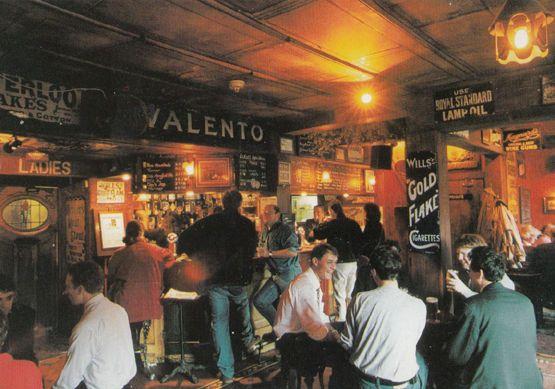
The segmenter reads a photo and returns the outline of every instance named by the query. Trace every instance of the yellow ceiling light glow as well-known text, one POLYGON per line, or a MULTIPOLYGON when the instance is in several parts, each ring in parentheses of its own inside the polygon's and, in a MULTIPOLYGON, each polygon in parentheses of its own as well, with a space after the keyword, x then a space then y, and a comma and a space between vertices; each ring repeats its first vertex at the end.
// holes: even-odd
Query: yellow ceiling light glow
POLYGON ((360 100, 363 104, 367 104, 371 103, 371 102, 373 98, 371 94, 367 92, 365 92, 360 96, 360 100))
POLYGON ((489 33, 495 37, 496 55, 496 60, 502 64, 507 64, 513 62, 524 64, 531 62, 534 58, 545 58, 548 54, 549 50, 548 41, 548 31, 547 26, 553 22, 553 17, 548 13, 540 2, 536 0, 507 0, 497 17, 489 28, 489 33))

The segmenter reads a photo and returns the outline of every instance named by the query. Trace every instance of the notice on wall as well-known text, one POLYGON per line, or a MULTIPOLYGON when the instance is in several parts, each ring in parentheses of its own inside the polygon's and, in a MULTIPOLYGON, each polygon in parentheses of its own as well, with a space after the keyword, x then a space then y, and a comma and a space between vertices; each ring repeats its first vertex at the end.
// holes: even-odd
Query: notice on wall
POLYGON ((313 160, 293 159, 291 166, 291 192, 304 192, 326 194, 342 194, 346 193, 351 194, 364 193, 364 187, 363 182, 364 174, 363 169, 343 164, 325 162, 313 160), (329 173, 329 180, 323 180, 323 172, 329 173))
POLYGON ((407 187, 409 218, 409 247, 411 251, 425 253, 438 253, 440 246, 439 207, 439 189, 437 175, 437 162, 435 153, 428 151, 421 151, 409 153, 406 160, 407 187))
POLYGON ((18 76, 0 73, 0 108, 8 111, 21 117, 26 117, 48 122, 52 122, 62 124, 70 124, 74 125, 79 124, 79 107, 81 100, 81 92, 73 89, 56 84, 43 81, 25 79, 18 76))
POLYGON ((541 149, 541 134, 540 130, 536 128, 526 129, 503 131, 503 142, 504 150, 508 152, 511 151, 515 151, 536 150, 541 149))
POLYGON ((106 181, 99 180, 97 183, 97 204, 118 204, 125 203, 125 183, 121 181, 106 181))
POLYGON ((142 191, 147 192, 154 192, 175 191, 175 166, 176 162, 174 157, 162 155, 150 155, 141 159, 140 164, 140 181, 139 186, 142 191))
POLYGON ((99 212, 99 217, 98 215, 101 243, 101 248, 104 250, 112 249, 124 246, 123 239, 125 234, 124 217, 122 212, 99 212))
POLYGON ((484 83, 462 88, 453 88, 439 91, 434 94, 434 115, 436 123, 441 123, 464 120, 486 116, 493 114, 495 110, 493 87, 491 83, 484 83))
POLYGON ((270 189, 269 174, 269 164, 268 157, 264 155, 250 154, 241 152, 237 158, 237 173, 236 177, 237 181, 237 186, 239 190, 244 190, 267 191, 270 189))
POLYGON ((310 134, 307 135, 301 135, 297 136, 297 145, 298 155, 301 156, 321 158, 328 159, 334 159, 334 153, 330 152, 326 152, 322 155, 319 153, 318 148, 310 134))
POLYGON ((66 251, 67 263, 70 264, 86 260, 85 249, 85 199, 79 197, 77 198, 73 198, 67 201, 66 226, 66 251))

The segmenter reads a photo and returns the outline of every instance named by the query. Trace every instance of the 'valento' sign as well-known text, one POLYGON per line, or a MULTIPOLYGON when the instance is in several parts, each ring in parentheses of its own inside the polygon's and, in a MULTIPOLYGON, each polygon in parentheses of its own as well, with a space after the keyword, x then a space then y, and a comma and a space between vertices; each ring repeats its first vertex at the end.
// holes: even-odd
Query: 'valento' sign
POLYGON ((408 199, 409 223, 409 246, 411 251, 427 253, 434 253, 438 251, 440 247, 439 208, 439 192, 438 185, 436 156, 432 151, 409 152, 406 161, 407 191, 408 199))
POLYGON ((485 116, 493 114, 495 110, 494 101, 493 87, 491 83, 483 83, 481 84, 460 88, 453 88, 436 92, 434 95, 434 115, 436 123, 442 123, 467 119, 485 116))

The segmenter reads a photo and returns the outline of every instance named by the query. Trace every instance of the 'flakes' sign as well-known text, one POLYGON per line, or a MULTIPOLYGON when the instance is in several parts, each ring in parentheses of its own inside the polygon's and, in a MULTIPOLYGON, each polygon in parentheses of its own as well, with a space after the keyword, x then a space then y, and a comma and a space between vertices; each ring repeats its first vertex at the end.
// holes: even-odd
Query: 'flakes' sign
POLYGON ((438 186, 436 157, 434 153, 430 151, 410 152, 406 160, 407 185, 409 220, 409 243, 411 251, 427 253, 434 253, 438 251, 440 247, 439 212, 439 191, 438 186))
POLYGON ((442 123, 492 115, 495 111, 493 88, 491 83, 480 84, 461 88, 453 88, 436 92, 434 95, 434 118, 437 123, 442 123))
POLYGON ((79 107, 81 100, 81 92, 49 82, 26 79, 18 76, 0 73, 0 108, 7 110, 15 114, 47 122, 53 122, 63 124, 79 124, 79 107))

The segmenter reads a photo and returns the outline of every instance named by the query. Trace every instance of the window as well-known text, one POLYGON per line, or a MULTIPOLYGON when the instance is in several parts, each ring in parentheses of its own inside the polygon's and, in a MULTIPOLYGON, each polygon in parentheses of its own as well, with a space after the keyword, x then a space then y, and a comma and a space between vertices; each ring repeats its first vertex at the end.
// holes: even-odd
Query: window
POLYGON ((47 207, 37 200, 32 198, 20 198, 6 204, 2 210, 2 216, 3 220, 7 225, 15 230, 23 232, 34 231, 41 228, 47 223, 49 214, 47 207))

